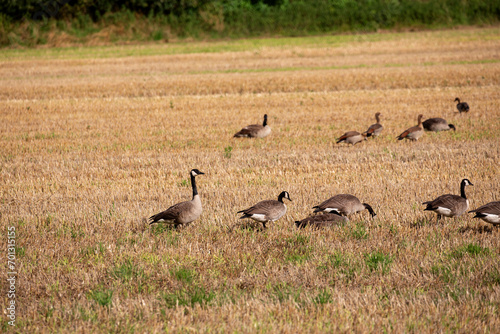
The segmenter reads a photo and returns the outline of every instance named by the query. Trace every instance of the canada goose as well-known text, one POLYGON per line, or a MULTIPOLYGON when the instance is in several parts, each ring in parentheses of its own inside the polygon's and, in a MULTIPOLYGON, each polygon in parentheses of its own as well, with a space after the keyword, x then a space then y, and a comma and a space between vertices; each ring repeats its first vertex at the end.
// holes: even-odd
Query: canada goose
POLYGON ((343 142, 350 144, 355 145, 355 144, 367 139, 365 134, 360 134, 359 132, 355 131, 350 131, 345 133, 337 140, 336 144, 343 142))
POLYGON ((433 132, 446 131, 452 129, 455 131, 457 130, 453 124, 448 124, 446 120, 442 118, 431 118, 429 119, 428 119, 422 123, 423 127, 426 131, 435 131, 433 132))
POLYGON ((339 215, 334 211, 331 213, 325 213, 323 214, 310 216, 304 219, 299 221, 295 221, 297 228, 305 228, 306 226, 310 226, 313 228, 320 228, 335 225, 333 224, 341 223, 349 221, 347 217, 339 215))
POLYGON ((174 224, 176 228, 180 225, 190 223, 197 219, 201 215, 202 211, 202 206, 199 194, 198 194, 195 180, 195 176, 205 174, 197 169, 192 169, 190 172, 191 181, 193 193, 193 197, 191 201, 187 201, 175 204, 164 211, 154 215, 149 218, 151 220, 150 225, 154 223, 165 222, 172 224, 174 224))
POLYGON ((263 227, 266 228, 266 223, 270 221, 273 222, 285 215, 287 208, 283 201, 283 197, 291 201, 288 191, 284 191, 278 196, 278 200, 266 200, 259 202, 250 208, 243 210, 237 212, 244 214, 239 219, 250 218, 259 222, 263 222, 263 227))
POLYGON ((424 132, 422 126, 422 122, 421 120, 423 116, 421 113, 419 116, 418 114, 418 123, 417 125, 406 130, 397 137, 398 140, 407 139, 414 141, 418 140, 423 134, 424 132))
POLYGON ((467 102, 460 102, 460 100, 458 97, 453 101, 456 102, 457 102, 457 104, 456 106, 459 112, 460 113, 464 112, 468 112, 469 110, 469 106, 467 102))
POLYGON ((345 215, 345 216, 367 209, 369 212, 372 218, 376 216, 376 214, 370 205, 366 203, 361 203, 359 199, 353 195, 347 194, 340 194, 334 196, 330 198, 318 205, 313 207, 315 209, 314 212, 318 212, 323 211, 328 213, 335 212, 340 215, 345 215))
POLYGON ((380 117, 381 113, 379 112, 375 113, 376 123, 371 125, 366 132, 363 133, 368 137, 373 136, 375 136, 374 137, 379 135, 382 131, 383 130, 383 126, 380 123, 380 117))
POLYGON ((488 223, 490 223, 494 225, 500 225, 500 201, 494 201, 496 202, 491 202, 484 205, 474 210, 468 212, 471 213, 476 213, 476 215, 472 218, 479 218, 488 223))
POLYGON ((461 196, 450 194, 442 195, 431 201, 425 202, 421 204, 427 205, 424 211, 433 211, 437 213, 437 222, 443 216, 450 217, 459 216, 463 214, 468 209, 469 203, 465 193, 465 186, 474 185, 467 179, 463 179, 461 182, 461 196))
POLYGON ((267 114, 264 115, 264 120, 262 125, 259 124, 255 124, 249 125, 245 127, 235 134, 234 137, 240 137, 259 138, 263 138, 267 136, 271 133, 271 129, 267 123, 267 114))

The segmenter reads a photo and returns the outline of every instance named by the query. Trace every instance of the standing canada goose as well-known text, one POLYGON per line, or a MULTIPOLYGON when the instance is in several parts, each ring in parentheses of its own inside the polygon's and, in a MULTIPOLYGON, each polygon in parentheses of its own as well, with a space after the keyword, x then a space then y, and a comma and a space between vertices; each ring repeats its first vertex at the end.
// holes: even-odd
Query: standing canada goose
POLYGON ((471 213, 476 213, 476 215, 472 218, 479 218, 488 223, 490 223, 494 225, 500 225, 500 201, 494 201, 496 202, 491 202, 484 205, 474 210, 468 212, 471 213))
POLYGON ((461 196, 450 194, 442 195, 431 201, 425 202, 421 204, 427 205, 424 211, 432 211, 436 212, 437 216, 437 221, 441 220, 441 216, 450 217, 459 216, 466 212, 467 208, 468 210, 469 202, 465 193, 465 186, 474 185, 467 179, 463 179, 461 182, 461 196))
POLYGON ((338 223, 343 223, 349 221, 347 217, 339 215, 334 211, 331 213, 325 213, 323 214, 310 216, 304 219, 299 221, 295 221, 297 228, 305 228, 306 226, 310 226, 315 229, 320 228, 326 227, 334 225, 338 223))
POLYGON ((426 131, 431 131, 436 132, 443 131, 447 131, 451 129, 456 130, 455 126, 452 124, 448 124, 446 120, 442 118, 432 118, 428 119, 422 123, 423 127, 426 131))
POLYGON ((424 132, 422 126, 422 122, 421 120, 423 116, 421 113, 419 116, 418 114, 418 123, 417 125, 406 130, 397 137, 398 140, 407 139, 414 141, 418 140, 423 134, 424 132))
POLYGON ((383 126, 380 123, 380 117, 381 113, 379 112, 375 113, 376 123, 371 125, 366 132, 363 133, 368 137, 373 136, 375 136, 374 137, 379 135, 382 131, 383 130, 383 126))
POLYGON ((271 133, 271 129, 267 123, 267 114, 264 115, 264 120, 262 125, 258 124, 255 124, 249 125, 245 127, 235 134, 234 137, 238 137, 259 138, 263 138, 267 136, 271 133))
POLYGON ((286 214, 287 208, 283 201, 283 197, 291 201, 288 191, 284 191, 278 196, 278 200, 266 200, 259 202, 250 208, 243 210, 237 212, 244 214, 239 219, 250 218, 259 222, 263 222, 263 227, 266 228, 266 223, 270 221, 273 222, 277 220, 286 214))
POLYGON ((359 199, 353 195, 347 194, 340 194, 334 196, 330 198, 318 205, 313 207, 315 209, 314 212, 318 212, 323 211, 329 213, 334 212, 340 215, 345 215, 345 216, 367 209, 369 212, 372 218, 376 216, 376 214, 370 205, 366 203, 361 203, 359 199))
POLYGON ((202 206, 199 194, 198 194, 195 180, 195 176, 205 174, 197 169, 192 169, 190 173, 192 187, 193 193, 193 197, 191 201, 187 201, 175 204, 164 211, 154 215, 149 218, 151 220, 150 225, 154 223, 165 222, 170 224, 174 224, 176 228, 180 225, 184 224, 188 224, 194 221, 201 215, 202 211, 202 206))
POLYGON ((460 100, 458 97, 453 101, 456 102, 457 102, 457 104, 456 106, 459 112, 460 113, 464 112, 468 112, 469 110, 469 106, 467 102, 460 102, 460 100))
POLYGON ((362 141, 367 139, 365 134, 360 134, 359 132, 355 131, 350 131, 345 133, 337 140, 336 144, 343 142, 354 145, 362 141))

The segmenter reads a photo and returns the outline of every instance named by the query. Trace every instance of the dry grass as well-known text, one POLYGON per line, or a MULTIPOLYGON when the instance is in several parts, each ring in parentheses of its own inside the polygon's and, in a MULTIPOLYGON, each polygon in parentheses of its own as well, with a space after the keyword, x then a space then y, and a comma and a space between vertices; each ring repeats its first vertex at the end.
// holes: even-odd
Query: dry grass
MULTIPOLYGON (((461 31, 450 31, 381 36, 379 41, 355 41, 338 45, 307 44, 308 39, 238 51, 87 59, 50 57, 7 59, 0 63, 0 133, 1 229, 15 224, 18 232, 18 330, 22 332, 192 332, 326 332, 496 332, 500 326, 500 230, 465 215, 436 225, 435 214, 424 212, 421 203, 444 193, 459 193, 459 181, 466 176, 475 186, 466 188, 473 208, 499 198, 500 79, 498 28, 463 32, 470 38, 460 39, 461 31), (371 204, 379 216, 371 221, 365 211, 346 224, 321 231, 297 230, 292 222, 310 214, 312 206, 336 193, 350 193, 371 204), (196 167, 207 174, 197 178, 205 212, 199 220, 179 231, 146 225, 148 216, 191 196, 187 171, 196 167), (285 189, 293 198, 286 216, 262 232, 238 221, 236 212, 262 199, 274 198, 285 189), (415 123, 419 112, 426 117, 443 117, 457 126, 457 132, 427 134, 416 143, 397 142, 394 137, 415 123), (380 111, 385 129, 381 137, 350 147, 334 144, 334 139, 349 130, 365 130, 373 121, 374 112, 380 111), (264 140, 235 140, 231 135, 247 124, 260 122, 263 114, 268 112, 273 134, 264 140), (457 95, 470 104, 471 113, 458 115, 453 100, 457 95)), ((3 295, 0 304, 4 310, 8 299, 3 295)), ((6 234, 0 243, 6 250, 6 234)))

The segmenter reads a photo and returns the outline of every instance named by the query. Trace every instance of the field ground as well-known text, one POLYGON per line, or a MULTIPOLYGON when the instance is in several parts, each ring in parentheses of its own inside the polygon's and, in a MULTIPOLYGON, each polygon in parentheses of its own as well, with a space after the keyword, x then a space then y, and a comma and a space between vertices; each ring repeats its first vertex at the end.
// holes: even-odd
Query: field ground
MULTIPOLYGON (((497 332, 500 325, 500 229, 466 215, 437 224, 435 213, 423 212, 422 202, 446 193, 458 194, 461 178, 469 178, 475 186, 466 188, 472 208, 500 198, 500 27, 427 32, 299 38, 242 40, 232 42, 21 50, 5 50, 0 53, 0 152, 1 230, 15 225, 17 234, 17 331, 22 332, 286 332, 497 332), (310 214, 312 206, 337 193, 351 193, 373 206, 378 216, 370 220, 366 211, 351 217, 351 222, 323 230, 297 230, 293 222, 310 214), (201 218, 182 230, 147 225, 147 217, 191 196, 188 171, 196 167, 207 174, 197 178, 204 209, 201 218), (274 199, 284 189, 291 194, 287 215, 263 232, 238 219, 236 212, 264 199, 274 199), (395 136, 414 124, 419 113, 425 117, 444 117, 458 128, 456 132, 426 133, 417 143, 396 141, 395 136), (379 110, 385 130, 380 137, 351 147, 335 144, 335 139, 348 130, 366 130, 379 110), (265 112, 274 133, 262 140, 237 140, 231 136, 246 124, 260 123, 265 112), (459 97, 471 104, 469 114, 457 114, 454 98, 459 97)), ((5 311, 8 299, 3 293, 0 304, 5 311)), ((7 250, 6 231, 0 243, 7 250)), ((10 329, 5 316, 0 328, 10 329)))

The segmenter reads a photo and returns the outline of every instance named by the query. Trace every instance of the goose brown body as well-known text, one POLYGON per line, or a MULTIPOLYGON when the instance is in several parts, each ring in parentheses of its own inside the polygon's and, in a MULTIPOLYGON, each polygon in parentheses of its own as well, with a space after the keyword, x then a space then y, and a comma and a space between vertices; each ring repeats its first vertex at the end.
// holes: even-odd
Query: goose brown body
POLYGON ((364 134, 368 137, 375 136, 373 137, 380 135, 383 129, 383 127, 380 123, 380 112, 375 113, 376 123, 371 125, 368 129, 364 134))
POLYGON ((278 200, 266 200, 259 202, 251 207, 247 209, 239 211, 237 213, 243 213, 240 219, 250 218, 256 221, 262 222, 265 229, 266 227, 266 223, 270 221, 273 222, 279 219, 286 214, 287 208, 283 201, 284 197, 285 198, 291 201, 288 192, 284 191, 278 196, 278 200))
POLYGON ((265 114, 263 124, 252 124, 245 127, 235 134, 234 137, 238 137, 259 138, 263 138, 267 136, 271 133, 271 129, 267 123, 267 114, 265 114))
POLYGON ((201 200, 197 190, 195 176, 205 174, 197 169, 193 169, 190 173, 193 195, 192 200, 178 203, 161 212, 150 217, 150 224, 163 222, 166 223, 173 224, 177 227, 184 224, 188 224, 199 218, 203 210, 201 200))
POLYGON ((457 102, 457 106, 456 104, 457 109, 459 112, 460 113, 464 112, 468 112, 470 108, 467 102, 461 102, 459 98, 458 97, 453 101, 457 102))
POLYGON ((334 213, 323 213, 325 214, 313 215, 299 221, 295 221, 296 226, 299 228, 304 228, 307 226, 317 229, 331 226, 349 221, 347 217, 334 213))
POLYGON ((469 202, 466 196, 465 191, 465 186, 474 185, 467 179, 463 179, 461 182, 461 195, 448 194, 442 195, 431 201, 421 203, 427 206, 423 211, 432 211, 436 212, 437 216, 437 222, 443 216, 448 217, 452 217, 459 216, 466 212, 469 206, 469 202))
POLYGON ((422 124, 424 129, 427 131, 439 132, 440 131, 447 131, 451 129, 456 130, 455 126, 452 124, 448 124, 448 123, 445 119, 441 118, 432 118, 425 120, 422 124))
POLYGON ((475 213, 475 216, 472 218, 479 218, 488 223, 495 225, 500 225, 500 201, 495 201, 486 204, 474 210, 469 211, 469 213, 475 213))
POLYGON ((348 194, 340 194, 332 197, 326 200, 320 204, 313 207, 315 209, 314 212, 335 212, 340 215, 345 215, 345 216, 367 209, 372 217, 377 216, 370 205, 366 203, 362 203, 358 198, 352 195, 348 194))
POLYGON ((366 140, 366 136, 356 131, 350 131, 345 133, 340 137, 338 138, 337 143, 341 143, 343 142, 354 145, 364 140, 366 140))
POLYGON ((406 130, 397 137, 398 140, 408 139, 409 140, 415 141, 419 139, 423 134, 424 132, 422 127, 422 123, 421 118, 422 120, 423 115, 419 114, 417 120, 418 120, 418 124, 417 125, 406 130))

